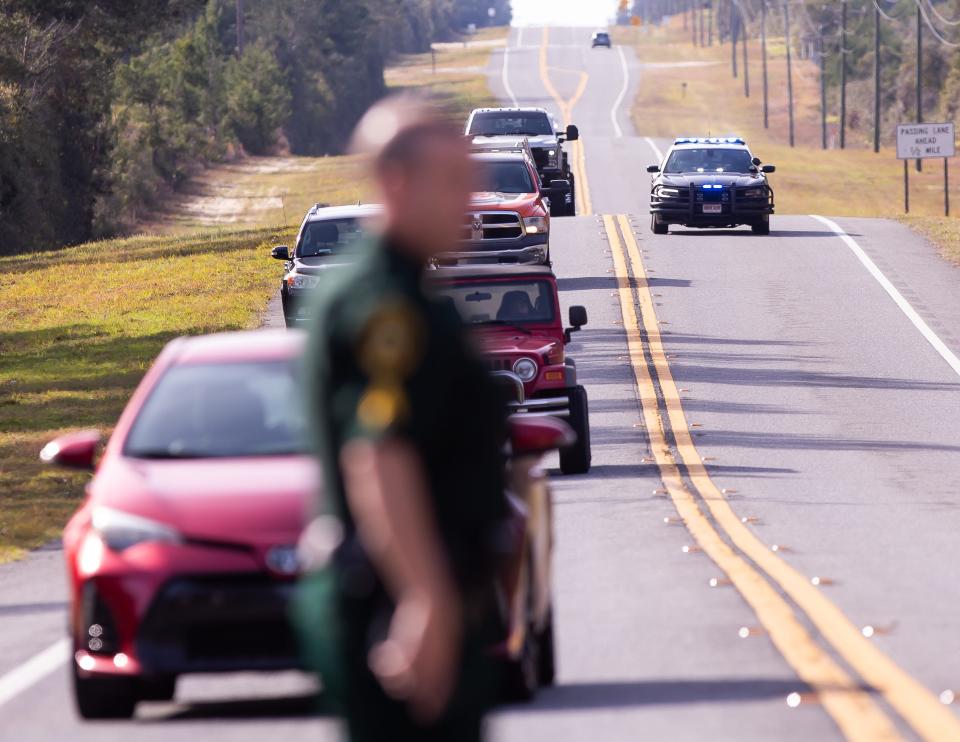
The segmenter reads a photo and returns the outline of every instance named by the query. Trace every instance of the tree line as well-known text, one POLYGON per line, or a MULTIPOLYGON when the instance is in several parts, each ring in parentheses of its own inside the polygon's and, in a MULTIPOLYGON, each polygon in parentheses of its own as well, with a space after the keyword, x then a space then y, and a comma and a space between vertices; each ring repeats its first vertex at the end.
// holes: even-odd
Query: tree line
POLYGON ((395 54, 426 51, 432 41, 454 38, 463 28, 511 21, 508 0, 0 0, 0 254, 57 247, 127 230, 200 167, 241 152, 260 154, 282 147, 304 156, 341 153, 353 124, 370 104, 385 93, 384 66, 395 54))
MULTIPOLYGON (((633 0, 631 12, 645 22, 655 23, 668 16, 680 16, 693 44, 732 43, 731 70, 736 77, 738 56, 745 94, 766 95, 761 79, 751 81, 743 75, 743 50, 749 45, 754 61, 764 55, 763 38, 787 38, 790 58, 812 59, 819 67, 821 88, 821 147, 861 143, 876 148, 893 140, 896 123, 955 119, 960 108, 960 0, 633 0)), ((794 142, 792 130, 788 134, 791 146, 794 142)))

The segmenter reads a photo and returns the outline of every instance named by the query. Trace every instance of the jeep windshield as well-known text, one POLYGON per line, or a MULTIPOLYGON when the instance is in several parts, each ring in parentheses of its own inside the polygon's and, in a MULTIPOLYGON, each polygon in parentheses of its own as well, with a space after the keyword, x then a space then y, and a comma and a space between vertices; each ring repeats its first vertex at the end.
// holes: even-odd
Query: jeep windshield
POLYGON ((511 161, 491 161, 479 160, 475 161, 476 174, 478 181, 476 188, 478 192, 485 191, 512 194, 536 193, 537 189, 532 180, 529 169, 524 161, 518 159, 511 161))
POLYGON ((469 129, 467 133, 474 136, 502 136, 506 135, 521 136, 555 135, 549 116, 542 112, 485 112, 475 114, 471 120, 469 129))
POLYGON ((354 246, 363 240, 364 232, 358 219, 352 217, 309 222, 305 225, 296 248, 296 256, 302 258, 313 257, 332 254, 354 246))
POLYGON ((446 284, 435 287, 436 294, 440 301, 455 309, 465 323, 471 325, 494 325, 521 326, 526 323, 550 323, 555 318, 554 295, 551 283, 545 280, 532 279, 528 281, 492 281, 488 282, 472 281, 468 283, 446 284))
POLYGON ((676 149, 670 155, 663 170, 664 173, 708 173, 717 172, 748 173, 753 164, 749 152, 743 149, 709 147, 692 149, 676 149))

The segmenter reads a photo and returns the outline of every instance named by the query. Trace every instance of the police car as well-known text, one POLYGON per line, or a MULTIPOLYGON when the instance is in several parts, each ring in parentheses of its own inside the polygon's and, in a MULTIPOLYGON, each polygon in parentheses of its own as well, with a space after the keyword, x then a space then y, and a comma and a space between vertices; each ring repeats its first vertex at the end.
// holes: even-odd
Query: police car
POLYGON ((650 199, 651 229, 656 234, 667 234, 670 223, 699 228, 711 227, 718 228, 750 225, 754 234, 769 234, 769 217, 774 211, 773 191, 768 182, 766 175, 775 171, 775 166, 762 164, 760 159, 752 155, 744 140, 738 137, 682 137, 676 139, 660 165, 650 165, 646 170, 653 174, 650 199))

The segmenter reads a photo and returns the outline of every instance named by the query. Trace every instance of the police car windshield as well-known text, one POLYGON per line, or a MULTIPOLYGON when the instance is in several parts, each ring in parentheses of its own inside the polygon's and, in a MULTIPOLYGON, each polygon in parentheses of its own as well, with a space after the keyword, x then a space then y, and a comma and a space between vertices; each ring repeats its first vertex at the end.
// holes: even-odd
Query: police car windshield
POLYGON ((718 172, 747 173, 752 165, 750 153, 743 149, 714 147, 694 148, 676 149, 671 153, 663 170, 664 173, 694 173, 703 172, 707 173, 718 172))
POLYGON ((481 161, 476 162, 478 183, 475 190, 481 192, 485 191, 514 194, 534 193, 536 190, 525 162, 520 160, 510 161, 481 161))
POLYGON ((468 134, 476 136, 500 136, 504 135, 527 136, 554 135, 554 133, 549 116, 542 112, 487 112, 475 114, 471 120, 468 134))
POLYGON ((303 230, 296 248, 297 257, 314 257, 334 253, 354 245, 362 239, 363 233, 360 223, 355 217, 307 222, 303 230))
POLYGON ((467 284, 450 284, 437 287, 436 292, 441 302, 448 304, 455 309, 466 324, 519 325, 526 323, 548 323, 554 320, 554 304, 551 284, 547 281, 531 279, 526 281, 471 282, 467 284))
POLYGON ((308 445, 306 413, 299 390, 296 362, 288 361, 241 362, 180 365, 170 368, 159 381, 136 418, 124 448, 125 455, 138 458, 167 459, 239 457, 300 454, 307 451, 308 445))

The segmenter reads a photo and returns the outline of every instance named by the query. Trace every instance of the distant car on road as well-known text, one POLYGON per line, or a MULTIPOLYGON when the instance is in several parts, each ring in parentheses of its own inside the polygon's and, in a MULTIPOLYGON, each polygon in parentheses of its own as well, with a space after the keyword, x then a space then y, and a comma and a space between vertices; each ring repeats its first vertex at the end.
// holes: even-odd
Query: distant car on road
POLYGON ((601 47, 612 48, 612 43, 609 32, 599 31, 592 34, 591 44, 592 48, 601 47))
POLYGON ((374 204, 353 205, 330 207, 319 203, 308 211, 300 227, 293 250, 285 245, 273 247, 271 253, 272 258, 286 262, 280 289, 284 317, 287 328, 309 322, 309 303, 306 299, 311 289, 315 288, 326 270, 349 263, 365 235, 364 223, 381 215, 381 206, 374 204))
POLYGON ((676 138, 661 164, 648 166, 647 171, 653 174, 650 197, 651 229, 655 234, 667 234, 670 223, 692 227, 711 227, 718 228, 750 225, 755 234, 770 234, 769 216, 774 212, 774 195, 766 175, 775 171, 775 165, 764 165, 759 158, 753 156, 743 139, 736 137, 712 137, 690 138, 676 138))
POLYGON ((480 350, 491 371, 512 381, 520 392, 511 403, 514 413, 522 418, 552 416, 565 420, 576 432, 577 442, 560 452, 560 470, 566 474, 580 474, 588 471, 591 464, 591 450, 588 401, 586 389, 578 383, 576 363, 564 352, 572 334, 587 324, 587 312, 583 306, 571 306, 569 312, 570 327, 564 329, 555 275, 549 268, 540 266, 478 266, 427 271, 427 277, 439 297, 452 305, 477 339, 480 350))
POLYGON ((574 125, 568 125, 563 131, 549 112, 541 108, 480 108, 471 112, 466 125, 465 134, 472 138, 474 145, 502 142, 506 140, 514 141, 521 137, 526 138, 532 151, 537 172, 543 185, 552 189, 554 194, 551 200, 551 216, 573 216, 576 211, 575 202, 576 184, 563 143, 579 140, 579 129, 574 125), (559 181, 567 181, 563 185, 559 181))

